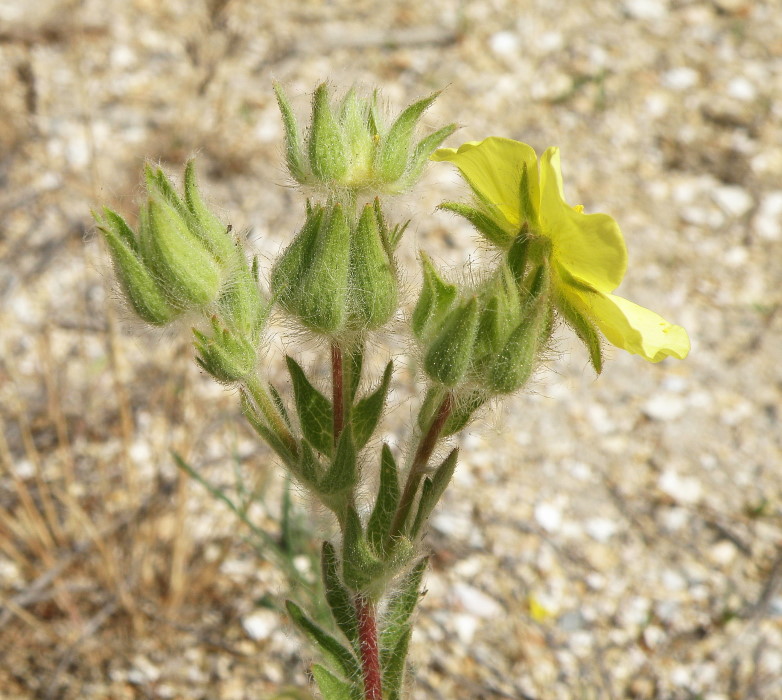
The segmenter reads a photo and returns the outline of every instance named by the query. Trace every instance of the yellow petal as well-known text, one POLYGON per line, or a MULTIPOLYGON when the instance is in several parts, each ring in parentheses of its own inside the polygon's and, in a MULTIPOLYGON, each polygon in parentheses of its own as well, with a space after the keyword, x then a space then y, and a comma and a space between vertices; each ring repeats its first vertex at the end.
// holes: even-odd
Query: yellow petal
POLYGON ((559 148, 548 148, 540 160, 541 170, 540 174, 541 200, 540 220, 543 233, 551 239, 554 259, 573 276, 602 292, 612 291, 622 282, 627 265, 627 253, 623 237, 616 221, 606 214, 583 214, 580 207, 575 208, 568 205, 564 198, 559 152, 559 148))
POLYGON ((534 149, 527 144, 501 137, 490 137, 479 142, 467 142, 457 149, 447 148, 439 149, 431 156, 431 160, 452 162, 457 166, 478 197, 485 203, 497 208, 510 225, 514 228, 520 225, 519 207, 519 190, 523 165, 527 165, 530 195, 533 206, 537 207, 540 197, 539 191, 537 159, 534 149))
POLYGON ((680 326, 671 324, 654 312, 616 295, 571 288, 563 291, 571 302, 577 304, 596 324, 609 342, 618 347, 641 356, 650 362, 658 362, 668 356, 684 359, 688 355, 690 348, 690 341, 686 330, 680 326))

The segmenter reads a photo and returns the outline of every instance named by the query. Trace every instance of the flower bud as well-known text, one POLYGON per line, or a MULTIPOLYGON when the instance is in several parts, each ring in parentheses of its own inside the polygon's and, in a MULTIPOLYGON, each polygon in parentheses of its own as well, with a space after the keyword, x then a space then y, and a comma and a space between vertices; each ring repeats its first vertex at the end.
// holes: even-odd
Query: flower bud
POLYGON ((133 232, 122 217, 108 208, 104 208, 104 219, 94 214, 100 230, 108 246, 119 282, 124 293, 137 315, 149 324, 160 326, 166 325, 181 314, 181 310, 171 305, 140 257, 138 253, 138 243, 133 232))
POLYGON ((213 316, 211 320, 212 327, 210 336, 194 329, 195 343, 197 354, 196 360, 200 366, 217 380, 224 383, 229 384, 246 379, 255 368, 257 361, 257 350, 256 345, 240 334, 232 332, 222 327, 217 317, 213 316))
POLYGON ((517 285, 512 273, 507 265, 502 265, 480 294, 481 307, 479 326, 474 354, 476 364, 480 366, 486 356, 493 355, 500 352, 512 331, 521 319, 521 299, 517 285))
POLYGON ((350 304, 351 324, 361 329, 375 329, 386 323, 395 312, 397 305, 397 281, 390 257, 384 245, 373 206, 368 203, 364 208, 352 239, 350 271, 350 304))
POLYGON ((228 274, 217 304, 221 318, 234 330, 249 339, 258 339, 267 317, 269 309, 268 305, 262 296, 255 277, 243 254, 239 250, 234 250, 234 269, 228 274))
POLYGON ((411 324, 414 335, 417 339, 422 341, 428 338, 431 332, 440 328, 444 317, 456 298, 457 290, 455 285, 445 282, 438 274, 427 254, 420 251, 423 271, 423 283, 420 296, 412 315, 411 324))
POLYGON ((159 197, 155 197, 141 210, 140 227, 141 250, 147 264, 159 280, 174 304, 183 308, 208 305, 216 299, 220 285, 220 270, 209 252, 189 229, 175 207, 159 197))
POLYGON ((328 86, 324 83, 318 86, 313 97, 313 107, 305 154, 297 121, 285 94, 279 84, 274 85, 285 131, 287 165, 291 176, 302 185, 318 184, 330 190, 373 191, 397 194, 407 190, 417 181, 430 155, 457 127, 451 124, 429 135, 414 145, 412 136, 423 113, 437 97, 438 92, 406 108, 389 127, 377 104, 377 92, 369 98, 361 98, 354 88, 348 92, 336 110, 330 102, 328 86))
POLYGON ((347 319, 347 303, 350 254, 350 226, 341 205, 335 205, 329 212, 320 207, 309 212, 306 223, 291 245, 283 252, 272 273, 272 288, 284 308, 299 319, 304 326, 316 332, 331 335, 343 330, 347 319))
POLYGON ((428 347, 425 358, 424 367, 429 377, 445 386, 454 387, 464 379, 471 362, 478 328, 479 314, 477 299, 473 297, 460 305, 448 314, 444 320, 441 330, 428 347))

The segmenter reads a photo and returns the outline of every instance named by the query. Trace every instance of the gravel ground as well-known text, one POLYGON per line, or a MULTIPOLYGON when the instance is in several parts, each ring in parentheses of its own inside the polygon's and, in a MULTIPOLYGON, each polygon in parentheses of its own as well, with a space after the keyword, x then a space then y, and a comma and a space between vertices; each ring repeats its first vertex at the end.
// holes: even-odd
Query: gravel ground
MULTIPOLYGON (((0 652, 12 661, 0 673, 2 698, 308 698, 280 688, 305 688, 308 657, 287 622, 257 602, 286 583, 242 541, 233 516, 175 473, 169 450, 181 450, 215 483, 231 484, 234 461, 265 494, 250 513, 261 527, 277 528, 282 478, 236 418, 235 397, 212 385, 190 365, 186 333, 162 338, 141 330, 118 311, 103 253, 90 225, 89 208, 105 203, 131 213, 145 156, 175 173, 197 151, 206 191, 264 261, 278 252, 302 220, 302 199, 286 185, 281 163, 282 132, 270 81, 281 80, 303 114, 312 88, 325 78, 338 88, 379 85, 395 109, 435 89, 447 88, 425 118, 432 126, 455 120, 464 126, 447 145, 497 134, 561 149, 567 199, 616 217, 628 242, 631 266, 620 293, 688 328, 693 346, 689 359, 652 365, 617 351, 596 380, 581 349, 563 329, 555 356, 526 393, 489 412, 461 438, 463 462, 429 532, 433 561, 412 647, 417 699, 602 698, 737 700, 782 698, 782 435, 780 431, 782 319, 782 8, 777 0, 540 0, 322 1, 182 0, 5 0, 0 6, 0 455, 5 465, 0 480, 0 652), (127 551, 106 538, 94 569, 77 565, 90 545, 46 548, 26 552, 23 532, 33 529, 23 492, 45 511, 49 483, 75 541, 101 544, 100 529, 128 530, 122 514, 135 513, 127 551)), ((457 269, 476 256, 471 231, 434 207, 465 192, 448 165, 433 166, 397 213, 416 216, 401 258, 413 281, 418 246, 457 269)), ((414 393, 414 363, 400 344, 393 349, 405 371, 393 393, 400 408, 382 436, 399 444, 414 393)), ((268 366, 282 376, 280 358, 270 351, 268 366)), ((312 525, 322 518, 299 505, 312 525)))

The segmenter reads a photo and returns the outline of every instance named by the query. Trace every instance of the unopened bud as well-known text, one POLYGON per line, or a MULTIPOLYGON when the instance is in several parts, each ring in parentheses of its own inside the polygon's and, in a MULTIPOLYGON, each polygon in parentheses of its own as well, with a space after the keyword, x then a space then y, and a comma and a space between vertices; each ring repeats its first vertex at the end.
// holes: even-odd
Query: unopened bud
POLYGON ((445 386, 454 387, 463 380, 471 363, 478 326, 479 315, 477 300, 473 297, 450 312, 445 319, 441 330, 429 346, 425 357, 424 368, 429 377, 445 386))
POLYGON ((256 346, 241 335, 222 327, 218 319, 213 316, 211 334, 207 335, 194 329, 196 350, 198 354, 196 360, 201 367, 220 382, 230 384, 246 379, 255 368, 257 361, 257 351, 256 346))
POLYGON ((412 329, 416 338, 423 341, 433 332, 441 327, 443 319, 453 303, 457 295, 457 289, 455 285, 446 282, 440 277, 427 254, 422 251, 420 253, 423 271, 423 283, 419 299, 413 312, 411 320, 412 329))
POLYGON ((341 127, 330 106, 327 84, 323 83, 316 89, 313 100, 312 121, 308 147, 311 170, 320 181, 341 180, 348 169, 348 155, 346 151, 346 146, 341 127))

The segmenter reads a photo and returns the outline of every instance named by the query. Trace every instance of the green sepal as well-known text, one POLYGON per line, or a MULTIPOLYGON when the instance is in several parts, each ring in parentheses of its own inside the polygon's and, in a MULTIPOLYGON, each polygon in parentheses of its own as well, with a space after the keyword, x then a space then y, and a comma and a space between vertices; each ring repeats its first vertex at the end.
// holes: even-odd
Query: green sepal
POLYGON ((334 453, 333 418, 331 402, 318 390, 310 383, 304 371, 292 357, 286 355, 286 360, 293 386, 295 404, 301 427, 304 436, 311 445, 320 452, 331 457, 334 453))
POLYGON ((186 165, 184 177, 184 192, 187 209, 192 216, 192 227, 217 262, 223 265, 229 264, 236 256, 240 254, 226 226, 207 208, 202 199, 196 181, 195 163, 194 159, 190 159, 186 165))
POLYGON ((440 277, 431 260, 425 252, 420 251, 423 274, 423 282, 419 298, 411 318, 411 327, 416 338, 423 341, 431 330, 439 326, 443 318, 452 305, 457 295, 457 287, 445 281, 440 277))
POLYGON ((545 316, 546 310, 537 305, 519 324, 509 337, 504 347, 491 364, 486 376, 487 386, 495 392, 502 394, 508 394, 517 390, 528 380, 535 368, 535 361, 542 345, 545 316))
POLYGON ((521 231, 514 239, 507 254, 507 262, 516 283, 521 284, 525 274, 529 251, 529 236, 527 228, 523 227, 521 231))
POLYGON ((254 342, 258 341, 270 311, 270 306, 262 296, 256 279, 244 256, 239 251, 235 251, 235 259, 233 267, 227 278, 217 302, 221 318, 235 330, 254 342))
POLYGON ((346 173, 349 166, 346 149, 341 127, 332 110, 329 100, 328 88, 326 83, 322 83, 314 92, 311 127, 309 138, 308 147, 310 166, 315 176, 322 181, 340 181, 346 173))
POLYGON ((410 619, 419 600, 419 591, 423 575, 428 563, 428 558, 424 558, 414 566, 410 572, 405 576, 399 587, 390 598, 383 617, 384 623, 379 635, 379 644, 381 652, 381 666, 385 667, 399 643, 410 628, 410 619))
POLYGON ((481 291, 479 299, 483 306, 480 312, 479 324, 473 356, 473 361, 479 370, 485 362, 487 355, 491 356, 501 351, 512 331, 521 319, 522 302, 518 286, 508 265, 502 265, 481 291))
POLYGON ((184 218, 188 217, 189 211, 184 201, 176 191, 171 182, 160 167, 154 169, 148 161, 144 167, 144 177, 148 195, 151 199, 159 196, 176 210, 178 214, 184 218))
POLYGON ((318 664, 314 664, 311 669, 314 678, 321 694, 324 700, 363 700, 363 690, 356 685, 339 679, 324 667, 318 664))
POLYGON ((411 532, 411 538, 416 538, 420 533, 427 520, 442 496, 452 477, 458 461, 458 448, 454 448, 436 470, 432 476, 425 479, 420 498, 418 508, 411 532))
POLYGON ((348 423, 340 434, 332 462, 330 466, 320 481, 318 488, 319 495, 332 496, 346 493, 353 489, 358 478, 356 451, 350 422, 348 423))
POLYGON ((393 362, 388 362, 380 383, 376 390, 360 400, 353 409, 352 418, 356 449, 360 450, 364 447, 376 428, 384 408, 393 371, 393 362))
MULTIPOLYGON (((466 392, 460 392, 452 397, 453 405, 440 433, 441 438, 449 437, 463 429, 470 421, 475 411, 485 404, 488 397, 482 390, 471 390, 466 392)), ((441 404, 447 393, 442 386, 429 386, 417 418, 417 425, 422 432, 428 430, 435 413, 441 404)))
POLYGON ((309 619, 297 604, 289 600, 285 602, 287 611, 294 624, 302 631, 328 662, 346 678, 361 678, 360 666, 354 654, 337 640, 309 619))
POLYGON ((107 227, 129 248, 137 255, 140 255, 139 244, 135 234, 122 216, 107 207, 103 206, 103 220, 93 210, 92 214, 101 231, 104 231, 107 227))
POLYGON ((356 650, 358 647, 359 638, 357 617, 350 593, 341 580, 339 574, 339 558, 335 549, 329 542, 325 541, 322 546, 321 561, 322 578, 324 585, 325 596, 335 622, 356 650))
POLYGON ((136 314, 147 323, 158 326, 165 326, 181 314, 182 310, 171 305, 151 274, 128 241, 132 239, 132 232, 121 217, 107 209, 104 221, 98 220, 98 226, 107 244, 121 288, 136 314))
POLYGON ((470 365, 478 327, 479 314, 477 300, 473 297, 452 311, 445 320, 441 331, 430 345, 425 356, 424 367, 428 376, 446 386, 453 387, 457 385, 463 380, 470 365))
POLYGON ((394 313, 397 307, 397 280, 388 251, 381 237, 373 207, 368 203, 363 210, 351 242, 350 263, 350 310, 352 322, 361 330, 373 330, 385 324, 394 313))
POLYGON ((309 179, 309 173, 306 165, 298 123, 287 97, 282 87, 278 82, 274 82, 273 87, 281 114, 285 133, 286 150, 285 151, 287 167, 293 179, 304 185, 309 179))
POLYGON ((382 684, 384 696, 389 700, 400 700, 405 676, 407 654, 412 631, 412 625, 408 624, 402 633, 396 645, 393 649, 381 654, 382 684))
POLYGON ((446 202, 439 205, 438 209, 452 212, 461 216, 471 223, 477 230, 482 235, 491 243, 502 249, 509 248, 513 240, 513 235, 498 225, 494 219, 484 211, 475 208, 465 204, 453 202, 446 202))
POLYGON ((397 509, 400 497, 400 490, 398 478, 398 468, 388 445, 384 444, 382 448, 381 459, 380 478, 377 497, 367 525, 367 537, 370 545, 379 557, 386 558, 389 552, 390 544, 388 537, 394 516, 397 509))
POLYGON ((212 257, 195 235, 190 232, 184 220, 174 207, 160 198, 152 198, 146 207, 149 226, 147 245, 145 252, 145 262, 158 277, 173 301, 180 306, 206 306, 216 299, 221 280, 219 271, 212 257))
POLYGON ((526 162, 522 162, 522 171, 520 180, 519 195, 519 215, 521 223, 528 223, 530 227, 535 227, 538 221, 538 206, 531 198, 528 167, 526 162))
POLYGON ((419 141, 415 148, 406 173, 400 186, 396 187, 394 191, 403 191, 414 185, 419 178, 431 154, 441 145, 444 140, 454 132, 457 128, 457 124, 449 124, 419 141))
POLYGON ((307 202, 308 208, 305 223, 295 237, 291 244, 284 250, 274 264, 271 274, 271 285, 272 293, 279 298, 281 304, 291 313, 296 313, 296 302, 301 292, 300 288, 305 269, 305 264, 311 260, 313 251, 325 213, 324 207, 317 205, 311 208, 307 202))
POLYGON ((358 98, 355 88, 351 88, 344 97, 340 109, 340 119, 349 160, 348 176, 349 180, 348 185, 361 185, 371 181, 376 142, 371 133, 367 121, 367 109, 366 102, 358 98))
POLYGON ((303 276, 300 282, 296 312, 303 324, 312 330, 326 334, 331 334, 341 330, 347 315, 348 284, 350 263, 350 226, 341 205, 334 205, 328 221, 320 229, 313 246, 311 259, 303 261, 303 276))
POLYGON ((348 588, 355 592, 364 592, 378 579, 383 576, 386 567, 384 563, 374 555, 366 540, 361 522, 358 513, 351 505, 347 510, 344 528, 343 553, 343 579, 348 588))
POLYGON ((557 309, 567 323, 574 331, 587 348, 592 366, 598 375, 602 372, 603 362, 603 351, 601 337, 595 325, 586 316, 581 313, 571 304, 562 297, 557 300, 557 309))
POLYGON ((413 131, 424 111, 430 106, 440 93, 438 92, 411 105, 404 109, 387 133, 380 148, 377 166, 377 171, 382 181, 387 182, 394 182, 402 176, 407 168, 413 131))
POLYGON ((377 223, 380 233, 390 259, 393 252, 398 246, 404 233, 410 224, 410 220, 396 225, 391 229, 388 225, 382 210, 382 207, 379 196, 374 198, 373 206, 377 223))

